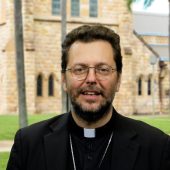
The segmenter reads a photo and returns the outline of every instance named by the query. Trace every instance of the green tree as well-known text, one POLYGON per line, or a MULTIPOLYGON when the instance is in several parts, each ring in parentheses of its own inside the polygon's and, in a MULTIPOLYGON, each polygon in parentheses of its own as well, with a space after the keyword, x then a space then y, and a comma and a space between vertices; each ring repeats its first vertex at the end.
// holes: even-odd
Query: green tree
MULTIPOLYGON (((144 7, 147 7, 151 5, 154 0, 143 0, 143 3, 144 7)), ((137 2, 142 0, 126 0, 127 2, 128 9, 131 10, 131 5, 133 2, 137 2)))

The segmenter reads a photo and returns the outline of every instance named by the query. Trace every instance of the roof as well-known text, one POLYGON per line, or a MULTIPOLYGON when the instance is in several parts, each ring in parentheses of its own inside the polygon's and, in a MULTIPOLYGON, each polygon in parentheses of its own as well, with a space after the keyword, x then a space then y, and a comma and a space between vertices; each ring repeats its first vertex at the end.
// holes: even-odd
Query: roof
POLYGON ((163 14, 159 14, 147 13, 134 12, 133 15, 133 22, 134 28, 139 34, 148 35, 156 35, 156 36, 160 35, 164 36, 168 36, 168 24, 169 18, 168 20, 168 15, 163 14))
MULTIPOLYGON (((158 36, 167 37, 168 39, 169 31, 168 33, 169 25, 169 16, 165 14, 158 14, 139 12, 134 12, 133 15, 133 28, 139 35, 144 36, 158 36)), ((168 44, 160 44, 156 43, 154 44, 148 44, 149 46, 159 54, 161 60, 166 61, 170 60, 169 59, 169 51, 168 44)))

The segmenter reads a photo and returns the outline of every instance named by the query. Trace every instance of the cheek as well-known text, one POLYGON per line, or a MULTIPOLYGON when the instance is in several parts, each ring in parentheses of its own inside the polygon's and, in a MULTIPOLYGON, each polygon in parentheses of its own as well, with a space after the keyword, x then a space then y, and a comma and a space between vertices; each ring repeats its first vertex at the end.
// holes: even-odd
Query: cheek
POLYGON ((102 84, 103 90, 104 88, 106 92, 108 95, 112 95, 111 94, 116 92, 118 87, 118 85, 116 81, 114 80, 112 81, 108 81, 110 82, 104 83, 102 84))
POLYGON ((66 88, 68 93, 76 91, 81 85, 81 83, 80 82, 73 79, 67 79, 66 84, 66 88))

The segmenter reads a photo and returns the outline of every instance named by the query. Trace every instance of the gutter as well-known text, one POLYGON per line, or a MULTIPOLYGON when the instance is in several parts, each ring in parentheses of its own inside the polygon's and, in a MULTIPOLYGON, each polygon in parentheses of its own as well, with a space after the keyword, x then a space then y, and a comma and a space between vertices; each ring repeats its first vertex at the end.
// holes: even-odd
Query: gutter
POLYGON ((134 29, 133 31, 134 35, 148 48, 159 60, 160 58, 160 57, 158 53, 148 44, 147 43, 142 36, 138 34, 134 29))

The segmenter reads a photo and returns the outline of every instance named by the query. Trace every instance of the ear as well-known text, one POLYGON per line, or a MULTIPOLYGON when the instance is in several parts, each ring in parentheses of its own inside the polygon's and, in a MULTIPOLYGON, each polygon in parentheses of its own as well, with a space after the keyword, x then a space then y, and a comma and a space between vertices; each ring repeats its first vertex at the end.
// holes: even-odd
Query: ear
POLYGON ((65 73, 62 73, 62 83, 63 89, 66 93, 67 91, 66 81, 66 77, 65 73))
POLYGON ((117 76, 117 81, 116 92, 118 92, 120 87, 121 82, 121 78, 122 74, 120 73, 118 73, 117 76))

